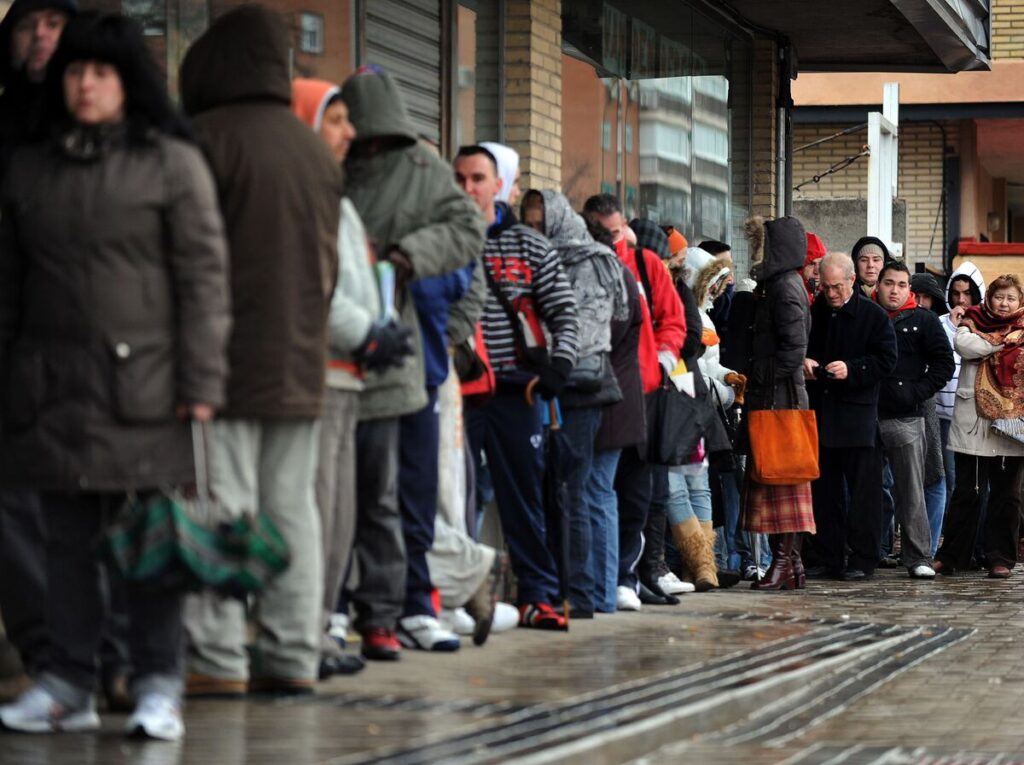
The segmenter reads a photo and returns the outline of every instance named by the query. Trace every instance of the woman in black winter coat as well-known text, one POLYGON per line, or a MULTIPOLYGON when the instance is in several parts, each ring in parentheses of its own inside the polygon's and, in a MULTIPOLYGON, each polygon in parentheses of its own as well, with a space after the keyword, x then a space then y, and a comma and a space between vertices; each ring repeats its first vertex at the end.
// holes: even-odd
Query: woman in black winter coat
MULTIPOLYGON (((767 222, 757 217, 746 223, 754 262, 750 272, 758 283, 754 316, 753 354, 746 398, 747 411, 771 409, 808 409, 808 400, 803 375, 810 325, 810 310, 801 272, 806 256, 807 242, 804 227, 797 218, 787 217, 767 222)), ((800 550, 801 533, 816 532, 810 483, 790 486, 772 486, 760 484, 748 477, 744 494, 744 526, 748 531, 769 534, 774 561, 764 579, 754 584, 755 588, 768 590, 793 589, 803 586, 804 578, 800 550)))
MULTIPOLYGON (((46 612, 52 647, 47 670, 15 703, 0 707, 0 720, 5 728, 29 732, 84 731, 99 727, 93 695, 104 608, 100 555, 107 526, 132 493, 142 501, 155 492, 195 480, 189 420, 208 421, 223 401, 230 322, 225 242, 212 179, 198 150, 180 136, 187 134, 167 98, 160 75, 136 23, 122 17, 92 16, 71 21, 48 69, 47 92, 50 133, 45 141, 15 153, 3 187, 0 238, 0 362, 6 395, 1 442, 4 483, 38 491, 47 526, 48 599, 46 612)), ((182 617, 180 592, 127 586, 135 707, 128 731, 171 741, 184 734, 180 714, 182 617)))

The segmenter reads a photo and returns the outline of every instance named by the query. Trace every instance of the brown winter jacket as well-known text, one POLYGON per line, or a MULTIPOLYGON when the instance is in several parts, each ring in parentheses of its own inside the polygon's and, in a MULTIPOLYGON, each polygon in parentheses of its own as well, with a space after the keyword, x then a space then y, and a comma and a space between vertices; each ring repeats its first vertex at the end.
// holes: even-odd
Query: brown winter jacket
POLYGON ((278 14, 256 5, 247 5, 225 14, 191 47, 182 65, 180 80, 184 105, 216 179, 229 244, 234 325, 229 348, 230 378, 224 416, 235 418, 315 418, 321 414, 327 359, 327 317, 338 270, 337 239, 341 193, 340 169, 318 136, 292 114, 286 29, 278 14))
POLYGON ((123 133, 107 130, 98 151, 73 151, 57 141, 21 149, 14 157, 3 187, 0 237, 0 388, 4 394, 0 419, 0 464, 5 484, 47 491, 118 491, 167 487, 192 480, 193 466, 189 426, 174 415, 177 403, 223 404, 230 316, 226 249, 213 181, 198 149, 175 139, 155 136, 142 146, 126 144, 123 133))

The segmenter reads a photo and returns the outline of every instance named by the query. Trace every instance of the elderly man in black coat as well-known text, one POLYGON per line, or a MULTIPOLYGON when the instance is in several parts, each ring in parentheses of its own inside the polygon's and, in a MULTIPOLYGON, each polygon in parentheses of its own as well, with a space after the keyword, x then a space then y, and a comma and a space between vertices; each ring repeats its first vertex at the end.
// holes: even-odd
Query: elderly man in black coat
POLYGON ((882 527, 882 487, 883 453, 879 440, 878 403, 881 381, 894 370, 897 359, 896 336, 885 310, 854 288, 855 274, 853 261, 842 253, 830 253, 821 261, 821 292, 811 309, 812 325, 804 368, 811 405, 816 412, 819 435, 820 478, 812 485, 818 547, 828 574, 852 581, 870 578, 878 562, 882 527), (849 561, 844 558, 847 545, 850 549, 849 561))

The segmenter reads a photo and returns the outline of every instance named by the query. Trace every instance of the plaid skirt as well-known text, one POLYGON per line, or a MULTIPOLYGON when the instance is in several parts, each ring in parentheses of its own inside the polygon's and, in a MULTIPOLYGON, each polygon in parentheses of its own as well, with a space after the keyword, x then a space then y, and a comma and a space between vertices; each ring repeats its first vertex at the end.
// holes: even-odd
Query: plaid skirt
POLYGON ((752 532, 768 534, 782 534, 808 532, 814 534, 816 529, 813 511, 811 483, 795 485, 777 486, 757 483, 747 477, 744 494, 744 529, 752 532))

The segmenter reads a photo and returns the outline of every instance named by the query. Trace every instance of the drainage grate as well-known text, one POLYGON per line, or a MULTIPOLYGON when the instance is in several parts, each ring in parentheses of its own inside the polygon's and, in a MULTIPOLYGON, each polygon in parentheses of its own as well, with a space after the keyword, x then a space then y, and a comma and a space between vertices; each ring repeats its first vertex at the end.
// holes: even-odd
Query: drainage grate
POLYGON ((816 745, 785 761, 782 765, 1024 765, 1024 761, 1019 754, 959 751, 955 752, 939 752, 926 748, 919 748, 852 746, 816 745))
POLYGON ((760 710, 762 714, 706 738, 727 745, 754 743, 770 746, 781 746, 816 725, 839 714, 858 699, 933 655, 969 637, 975 630, 940 627, 924 628, 918 639, 862 658, 846 667, 837 675, 828 678, 827 687, 822 687, 818 684, 807 687, 801 693, 787 697, 781 706, 768 704, 760 710), (800 703, 802 697, 814 703, 800 703))
POLYGON ((441 716, 451 714, 470 715, 478 717, 494 717, 517 713, 529 707, 508 703, 488 703, 470 699, 441 700, 418 697, 388 696, 370 696, 348 693, 334 693, 332 694, 319 694, 312 698, 295 697, 290 699, 276 699, 271 703, 284 704, 315 704, 342 707, 348 710, 384 710, 435 714, 441 716))
POLYGON ((926 639, 934 651, 942 649, 934 642, 956 631, 921 628, 809 620, 822 625, 807 634, 767 643, 753 652, 737 653, 714 662, 616 686, 558 704, 531 706, 469 732, 426 742, 407 750, 349 757, 334 762, 350 764, 390 763, 394 765, 425 765, 439 762, 481 765, 525 757, 539 759, 558 758, 560 747, 577 755, 587 750, 587 739, 595 746, 606 746, 609 738, 629 735, 629 726, 647 726, 642 747, 649 751, 665 743, 651 729, 652 721, 665 720, 662 735, 682 736, 684 727, 679 724, 689 718, 706 732, 722 726, 751 711, 735 701, 739 697, 756 699, 773 687, 790 694, 806 684, 808 678, 863 661, 877 661, 880 653, 887 654, 926 639))

